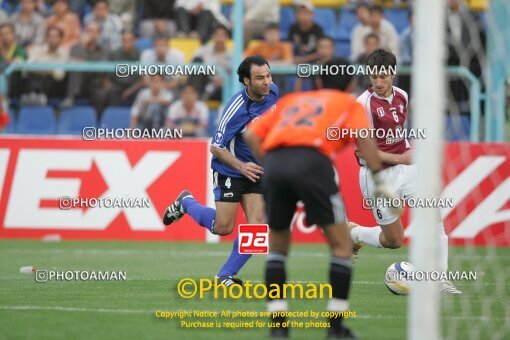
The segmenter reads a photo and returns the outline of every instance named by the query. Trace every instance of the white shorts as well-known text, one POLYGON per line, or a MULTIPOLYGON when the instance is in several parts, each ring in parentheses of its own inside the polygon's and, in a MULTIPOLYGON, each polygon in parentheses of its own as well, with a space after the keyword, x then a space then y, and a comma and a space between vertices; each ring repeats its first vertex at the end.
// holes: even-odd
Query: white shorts
MULTIPOLYGON (((402 199, 413 197, 415 192, 416 184, 416 165, 404 165, 400 164, 382 170, 384 178, 389 189, 398 197, 402 199)), ((370 170, 366 166, 360 167, 359 177, 360 187, 364 198, 372 198, 374 186, 370 170)), ((387 207, 379 206, 375 206, 372 211, 376 220, 379 225, 387 225, 396 221, 400 217, 395 214, 387 207)))

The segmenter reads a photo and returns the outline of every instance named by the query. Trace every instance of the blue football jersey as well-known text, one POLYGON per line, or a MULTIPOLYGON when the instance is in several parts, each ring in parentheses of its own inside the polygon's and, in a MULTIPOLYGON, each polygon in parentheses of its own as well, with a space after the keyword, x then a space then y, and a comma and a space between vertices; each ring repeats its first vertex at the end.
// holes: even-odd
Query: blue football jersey
MULTIPOLYGON (((226 149, 235 157, 243 162, 253 162, 258 164, 250 149, 243 139, 242 134, 245 130, 248 123, 261 115, 275 104, 279 96, 279 88, 273 83, 270 87, 270 92, 262 101, 254 101, 249 97, 245 88, 236 93, 227 103, 223 111, 221 119, 212 141, 213 146, 226 149)), ((219 161, 214 155, 211 164, 211 168, 220 174, 224 176, 234 177, 238 178, 243 176, 240 172, 219 161)))

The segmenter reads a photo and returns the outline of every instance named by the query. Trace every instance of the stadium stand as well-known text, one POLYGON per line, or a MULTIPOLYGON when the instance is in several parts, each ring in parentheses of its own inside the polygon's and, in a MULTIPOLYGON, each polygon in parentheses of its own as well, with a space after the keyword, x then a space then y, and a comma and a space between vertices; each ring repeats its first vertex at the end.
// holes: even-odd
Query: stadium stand
POLYGON ((470 137, 470 126, 469 117, 462 115, 455 116, 446 116, 446 136, 447 140, 454 141, 468 141, 470 137))
POLYGON ((16 127, 16 133, 25 134, 54 134, 56 131, 56 117, 53 108, 49 106, 26 106, 21 108, 18 117, 16 127))
POLYGON ((385 11, 385 15, 386 19, 390 21, 395 27, 400 34, 409 24, 408 19, 408 12, 407 10, 395 9, 386 9, 385 11))
POLYGON ((99 127, 104 128, 129 128, 130 124, 130 107, 107 107, 103 113, 99 123, 99 127))
POLYGON ((174 38, 169 40, 169 47, 176 49, 183 52, 185 56, 185 60, 186 62, 190 62, 194 53, 201 45, 200 40, 198 39, 186 38, 174 38))
POLYGON ((81 135, 84 127, 96 127, 97 123, 96 112, 94 108, 90 106, 75 106, 75 107, 64 109, 60 114, 58 122, 58 133, 62 134, 81 135))
POLYGON ((136 41, 136 48, 141 51, 152 48, 153 47, 153 43, 152 39, 148 38, 138 38, 136 41))
POLYGON ((337 20, 336 19, 336 15, 333 9, 325 8, 316 8, 314 15, 314 21, 321 25, 326 35, 333 37, 334 35, 337 20))
POLYGON ((354 27, 358 21, 355 12, 350 9, 346 8, 341 11, 339 20, 335 30, 336 34, 333 36, 334 38, 342 41, 346 40, 350 41, 351 32, 354 27))
MULTIPOLYGON (((12 114, 11 122, 3 131, 9 133, 42 133, 79 134, 84 125, 96 125, 98 118, 101 124, 111 127, 129 127, 129 107, 110 107, 101 116, 97 117, 93 109, 84 105, 90 105, 90 100, 84 97, 77 97, 74 103, 75 107, 61 111, 57 126, 55 118, 55 112, 59 113, 61 109, 62 98, 49 98, 47 107, 36 109, 32 107, 23 107, 19 94, 10 98, 10 107, 16 108, 12 114), (27 122, 27 115, 31 115, 32 122, 27 122), (34 112, 40 112, 39 116, 34 112)), ((356 15, 352 1, 344 0, 313 0, 314 8, 314 21, 320 25, 326 34, 334 39, 335 45, 335 55, 347 58, 351 55, 351 31, 358 21, 356 15)), ((391 1, 371 1, 385 6, 385 16, 395 27, 400 34, 409 25, 407 4, 403 3, 397 6, 391 1)), ((282 39, 287 40, 289 28, 296 20, 295 9, 293 0, 280 0, 280 25, 282 39)), ((174 38, 167 40, 172 49, 180 50, 184 53, 186 62, 190 62, 195 52, 201 45, 200 39, 174 38)), ((137 7, 137 12, 134 31, 138 34, 135 45, 138 50, 142 51, 153 47, 153 39, 141 37, 139 24, 142 19, 143 5, 141 1, 137 7)), ((452 140, 465 140, 465 129, 469 130, 469 118, 463 117, 459 118, 451 117, 447 124, 457 124, 452 121, 459 120, 463 129, 459 131, 454 131, 449 135, 452 140)), ((2 2, 1 7, 9 16, 15 13, 20 9, 17 1, 6 0, 2 2)), ((227 19, 231 21, 232 7, 232 0, 221 0, 221 12, 227 19)), ((467 2, 473 10, 483 11, 487 4, 487 0, 471 0, 467 2)), ((296 81, 295 76, 285 76, 286 81, 284 87, 285 92, 293 92, 296 81)), ((217 101, 208 101, 211 120, 216 119, 218 107, 221 103, 217 101)), ((87 3, 79 9, 77 13, 81 20, 83 30, 83 18, 92 11, 91 6, 87 3)), ((313 82, 301 82, 302 90, 308 90, 313 89, 313 82)), ((47 17, 51 14, 51 7, 48 3, 46 11, 43 15, 47 17)), ((173 90, 175 99, 178 99, 180 86, 173 90)), ((481 19, 486 27, 485 13, 481 11, 481 19)), ((14 93, 24 94, 27 90, 22 88, 14 93)), ((230 39, 226 44, 230 49, 234 43, 230 39)), ((20 87, 26 86, 23 82, 18 82, 15 86, 20 87)), ((129 101, 123 100, 123 105, 130 105, 129 101)), ((246 45, 250 46, 256 41, 252 40, 246 45)), ((134 90, 136 95, 136 84, 133 84, 134 90)), ((8 87, 12 87, 11 81, 8 87)))

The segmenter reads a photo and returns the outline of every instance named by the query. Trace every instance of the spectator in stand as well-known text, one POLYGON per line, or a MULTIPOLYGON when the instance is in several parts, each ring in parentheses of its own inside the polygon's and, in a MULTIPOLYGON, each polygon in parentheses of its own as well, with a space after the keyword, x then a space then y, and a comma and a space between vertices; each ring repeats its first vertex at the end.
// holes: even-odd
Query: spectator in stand
POLYGON ((22 61, 27 59, 27 53, 25 49, 21 46, 16 43, 16 37, 15 28, 13 24, 9 23, 5 23, 0 25, 0 64, 2 70, 12 62, 17 61, 22 61))
POLYGON ((169 106, 173 99, 173 94, 165 88, 165 81, 161 75, 154 75, 156 76, 146 77, 145 81, 146 87, 139 92, 132 107, 131 114, 131 128, 152 129, 159 129, 163 127, 165 123, 165 117, 169 106))
POLYGON ((99 0, 94 3, 92 14, 91 12, 85 17, 84 22, 85 25, 93 21, 99 24, 101 34, 99 44, 105 49, 112 51, 120 48, 122 25, 121 19, 115 14, 110 13, 108 2, 105 0, 99 0))
POLYGON ((182 129, 184 136, 193 137, 202 137, 206 135, 209 117, 209 111, 207 105, 203 102, 198 100, 199 95, 197 90, 192 84, 187 84, 181 92, 181 98, 172 104, 169 109, 167 114, 165 127, 174 129, 172 128, 182 129))
POLYGON ((260 42, 255 43, 245 51, 245 56, 262 55, 271 65, 280 64, 292 64, 293 60, 292 47, 290 43, 285 41, 281 41, 280 36, 280 29, 278 24, 274 23, 267 26, 264 33, 264 40, 260 42))
POLYGON ((13 14, 10 19, 14 26, 16 33, 16 37, 18 44, 24 47, 27 47, 33 44, 40 44, 44 43, 46 25, 44 17, 42 15, 35 11, 36 4, 36 0, 20 0, 20 12, 13 14))
MULTIPOLYGON (((256 39, 261 39, 267 26, 272 23, 280 22, 280 6, 279 1, 269 0, 244 0, 244 7, 245 11, 244 18, 244 35, 245 49, 251 40, 256 39)), ((232 11, 231 19, 234 20, 232 11)))
POLYGON ((384 18, 384 10, 382 6, 372 6, 370 9, 371 20, 370 21, 370 30, 367 31, 366 34, 375 33, 379 36, 380 42, 380 47, 384 49, 388 50, 395 54, 398 60, 400 51, 399 48, 399 37, 397 32, 393 24, 384 18))
MULTIPOLYGON (((16 35, 14 25, 10 23, 5 23, 0 25, 0 71, 2 71, 13 62, 19 61, 23 61, 27 59, 27 53, 24 48, 16 43, 16 35)), ((9 96, 17 96, 21 95, 23 88, 24 88, 19 70, 9 77, 9 96)))
MULTIPOLYGON (((62 104, 63 107, 69 107, 74 105, 74 99, 80 95, 88 98, 99 114, 101 107, 101 94, 104 90, 103 86, 105 77, 101 75, 90 73, 70 72, 67 87, 67 95, 62 104)), ((81 42, 72 47, 70 51, 70 59, 73 61, 99 61, 107 59, 108 53, 106 49, 100 45, 100 37, 101 33, 99 24, 94 21, 89 21, 82 35, 81 42)))
MULTIPOLYGON (((334 40, 330 37, 325 35, 320 37, 317 43, 317 63, 324 65, 331 59, 334 57, 334 53, 335 49, 334 40)), ((322 85, 322 81, 320 76, 314 76, 313 81, 313 89, 319 89, 323 88, 322 85)), ((303 78, 298 77, 295 82, 294 89, 295 93, 301 91, 303 86, 303 78)))
POLYGON ((56 28, 60 29, 64 34, 62 42, 62 47, 69 49, 77 43, 79 42, 81 30, 80 24, 80 20, 77 14, 70 11, 69 6, 69 0, 56 0, 53 5, 53 14, 46 20, 47 29, 56 28))
MULTIPOLYGON (((140 63, 146 65, 162 63, 165 64, 177 65, 181 65, 185 64, 185 59, 184 54, 182 51, 168 47, 168 40, 164 37, 159 37, 155 38, 154 44, 154 48, 143 51, 140 58, 140 63)), ((166 83, 167 89, 175 89, 179 83, 179 77, 170 77, 166 83)))
MULTIPOLYGON (((378 35, 374 33, 371 33, 364 37, 364 50, 363 54, 358 57, 355 63, 361 65, 366 65, 366 57, 374 51, 380 47, 380 40, 378 35)), ((353 81, 354 92, 356 96, 361 95, 371 84, 370 79, 368 75, 355 75, 353 81)))
MULTIPOLYGON (((60 69, 55 69, 50 71, 34 71, 29 73, 29 87, 30 93, 27 99, 33 104, 46 105, 48 97, 63 97, 65 71, 60 69)), ((47 43, 43 45, 39 45, 32 47, 29 51, 28 62, 54 62, 65 63, 68 59, 68 51, 62 45, 64 33, 60 28, 55 27, 47 29, 47 43)))
MULTIPOLYGON (((462 66, 469 69, 478 79, 483 87, 484 81, 482 66, 486 64, 486 35, 483 28, 483 25, 477 13, 470 10, 463 0, 448 0, 449 9, 447 17, 447 29, 448 55, 447 64, 450 66, 462 66)), ((449 82, 450 92, 448 93, 450 102, 455 102, 459 105, 449 105, 449 114, 470 115, 469 104, 469 90, 463 80, 459 79, 451 79, 449 82)))
MULTIPOLYGON (((200 47, 195 53, 192 60, 196 62, 208 64, 214 64, 220 66, 229 73, 232 71, 232 52, 227 48, 226 43, 229 38, 229 32, 226 27, 221 25, 216 27, 213 31, 212 37, 210 42, 200 47)), ((201 76, 196 76, 190 77, 189 81, 202 95, 203 100, 221 100, 221 92, 223 83, 223 79, 219 75, 211 76, 205 75, 201 76)))
POLYGON ((144 50, 141 55, 140 60, 140 64, 150 64, 163 63, 175 65, 178 64, 185 64, 185 56, 183 52, 179 50, 174 48, 170 48, 168 41, 165 37, 157 37, 154 42, 154 47, 151 49, 144 50))
POLYGON ((323 36, 321 37, 320 37, 317 43, 317 54, 318 58, 317 61, 319 64, 325 64, 331 59, 334 57, 335 48, 335 44, 334 39, 328 36, 323 36))
POLYGON ((363 41, 366 32, 370 30, 370 8, 366 3, 362 3, 357 5, 356 9, 356 13, 358 22, 352 30, 351 35, 351 53, 350 60, 355 61, 362 54, 364 50, 363 41))
POLYGON ((143 38, 154 38, 157 36, 162 36, 168 38, 173 37, 176 30, 176 25, 174 20, 175 14, 174 10, 175 0, 168 0, 164 1, 158 0, 143 0, 143 12, 140 27, 140 33, 143 38))
MULTIPOLYGON (((261 55, 268 61, 270 65, 276 65, 278 64, 289 65, 293 64, 292 45, 286 41, 281 41, 280 36, 280 29, 278 24, 274 23, 275 24, 269 24, 264 33, 264 40, 260 42, 254 42, 252 46, 245 51, 245 56, 261 55)), ((280 89, 280 93, 283 93, 283 89, 285 88, 285 75, 272 75, 273 83, 277 84, 280 89)))
POLYGON ((176 0, 177 37, 186 37, 200 39, 203 43, 209 40, 212 29, 215 25, 219 24, 228 25, 227 21, 222 14, 219 0, 176 0))
MULTIPOLYGON (((129 75, 125 77, 119 77, 112 73, 109 78, 106 79, 103 97, 102 110, 108 106, 120 106, 126 104, 132 105, 136 93, 143 85, 143 80, 137 75, 129 75)), ((122 44, 120 49, 111 53, 108 59, 111 61, 126 62, 135 62, 140 60, 140 52, 135 45, 136 39, 134 33, 130 31, 124 31, 122 35, 122 44)))
POLYGON ((298 1, 296 8, 296 17, 297 21, 290 27, 288 36, 294 47, 294 63, 298 64, 301 63, 309 63, 317 61, 318 57, 317 52, 317 42, 324 34, 322 27, 313 21, 314 11, 314 5, 308 1, 298 1))
POLYGON ((136 0, 108 0, 111 12, 112 13, 118 16, 121 20, 123 30, 134 30, 134 25, 136 18, 136 0))

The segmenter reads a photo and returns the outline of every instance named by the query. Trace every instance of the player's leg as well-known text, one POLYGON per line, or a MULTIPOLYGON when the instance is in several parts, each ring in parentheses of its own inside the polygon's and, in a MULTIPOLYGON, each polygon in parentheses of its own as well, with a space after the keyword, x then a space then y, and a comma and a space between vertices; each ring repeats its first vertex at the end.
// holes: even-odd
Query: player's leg
MULTIPOLYGON (((329 279, 332 289, 332 298, 328 302, 327 311, 342 312, 349 310, 348 298, 352 275, 352 243, 345 222, 328 225, 323 228, 325 236, 329 244, 331 252, 331 258, 329 274, 329 279)), ((353 338, 357 336, 342 324, 342 318, 329 318, 330 326, 328 332, 328 336, 332 337, 353 338)))
MULTIPOLYGON (((211 208, 203 205, 194 198, 190 191, 184 190, 170 206, 166 210, 162 221, 166 225, 179 221, 186 213, 199 225, 205 228, 214 234, 222 235, 228 235, 233 231, 237 214, 238 204, 241 200, 241 196, 240 192, 230 190, 231 184, 230 178, 216 174, 214 177, 218 179, 214 184, 214 190, 216 209, 211 208), (228 183, 226 188, 225 183, 228 183)), ((236 183, 236 179, 232 179, 232 183, 236 183)))
MULTIPOLYGON (((371 206, 374 217, 378 225, 374 227, 361 226, 353 222, 349 222, 348 228, 352 239, 354 243, 354 258, 356 258, 362 245, 366 244, 376 247, 392 248, 393 249, 399 248, 403 245, 404 236, 402 223, 400 217, 392 212, 388 207, 380 206, 371 206)), ((376 201, 373 200, 373 183, 370 171, 365 167, 361 167, 359 176, 360 186, 365 202, 372 204, 376 201)), ((400 188, 402 181, 401 170, 398 165, 384 170, 387 178, 387 183, 391 183, 391 189, 400 194, 400 188)))
POLYGON ((166 210, 163 217, 163 222, 165 225, 169 225, 180 220, 186 213, 195 220, 196 223, 201 226, 214 233, 214 222, 216 218, 216 213, 215 209, 203 205, 197 201, 189 191, 184 190, 170 206, 166 210))
MULTIPOLYGON (((437 232, 438 242, 437 247, 439 262, 439 269, 442 271, 448 271, 448 237, 445 231, 443 222, 441 218, 439 209, 434 208, 436 216, 436 223, 434 227, 437 228, 437 232)), ((402 185, 402 192, 405 197, 411 197, 415 196, 416 190, 416 181, 418 177, 416 175, 416 165, 405 166, 405 173, 403 177, 404 179, 402 185)), ((440 286, 441 291, 445 293, 457 294, 461 293, 450 280, 442 280, 440 286)))
MULTIPOLYGON (((434 227, 437 228, 438 242, 438 253, 440 268, 440 270, 446 271, 448 268, 448 237, 446 234, 439 210, 435 208, 436 219, 436 223, 434 227)), ((405 172, 403 177, 402 190, 402 194, 406 197, 416 197, 416 183, 417 179, 416 170, 416 165, 410 165, 405 167, 405 172)))
MULTIPOLYGON (((265 277, 266 286, 276 285, 280 287, 280 291, 283 291, 283 286, 286 281, 286 260, 289 249, 290 239, 290 225, 295 212, 296 203, 299 199, 295 190, 296 186, 289 183, 287 171, 287 163, 281 161, 279 155, 281 151, 272 151, 266 155, 264 167, 264 181, 263 185, 267 222, 270 228, 269 241, 269 253, 266 260, 265 277)), ((268 298, 267 310, 272 313, 288 311, 287 301, 283 298, 277 299, 268 298)), ((288 337, 288 328, 270 328, 271 336, 278 337, 288 337)), ((284 317, 271 315, 270 321, 283 323, 285 319, 284 317)), ((254 218, 258 218, 256 213, 254 218)))
MULTIPOLYGON (((335 173, 329 159, 317 153, 316 155, 308 155, 307 159, 312 164, 302 178, 302 183, 299 189, 299 194, 304 203, 307 221, 310 225, 315 224, 322 226, 331 251, 329 278, 332 289, 332 298, 328 301, 327 312, 345 312, 349 310, 348 297, 351 280, 352 257, 352 243, 346 225, 345 207, 343 201, 338 192, 338 186, 335 180, 335 173)), ((343 325, 341 318, 329 318, 330 326, 327 337, 356 338, 356 335, 343 325)))
MULTIPOLYGON (((232 284, 230 281, 237 283, 243 282, 238 279, 233 278, 251 257, 251 254, 239 254, 238 248, 239 244, 239 236, 235 240, 229 257, 216 276, 221 279, 227 280, 228 285, 232 284)), ((250 193, 246 194, 243 194, 241 200, 241 204, 246 217, 247 223, 252 224, 259 224, 264 223, 265 219, 263 194, 259 193, 250 193)))
POLYGON ((381 223, 374 227, 369 227, 361 226, 353 222, 349 222, 349 229, 353 242, 367 244, 375 247, 382 248, 398 249, 403 245, 404 237, 403 226, 400 218, 397 217, 396 221, 386 224, 381 223))

